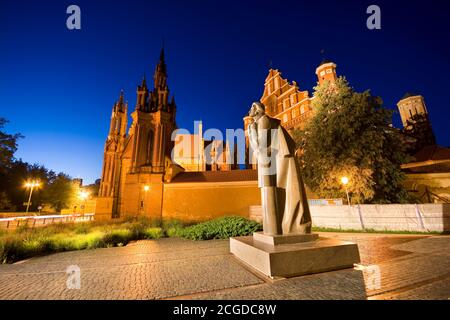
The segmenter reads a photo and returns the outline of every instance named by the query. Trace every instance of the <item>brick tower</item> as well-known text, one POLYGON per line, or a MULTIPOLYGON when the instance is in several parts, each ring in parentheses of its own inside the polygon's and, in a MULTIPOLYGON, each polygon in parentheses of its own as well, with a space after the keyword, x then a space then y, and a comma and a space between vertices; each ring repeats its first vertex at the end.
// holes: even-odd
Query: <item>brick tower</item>
POLYGON ((112 197, 117 196, 116 192, 117 188, 118 180, 120 173, 120 156, 123 150, 124 144, 126 138, 127 120, 127 105, 124 101, 124 95, 122 90, 118 101, 114 104, 111 117, 110 128, 105 144, 103 165, 101 183, 99 192, 99 196, 104 197, 112 197))
POLYGON ((320 86, 323 82, 328 81, 331 83, 335 82, 337 78, 336 70, 337 66, 336 64, 330 61, 326 60, 324 60, 316 69, 316 74, 318 78, 318 83, 320 86))

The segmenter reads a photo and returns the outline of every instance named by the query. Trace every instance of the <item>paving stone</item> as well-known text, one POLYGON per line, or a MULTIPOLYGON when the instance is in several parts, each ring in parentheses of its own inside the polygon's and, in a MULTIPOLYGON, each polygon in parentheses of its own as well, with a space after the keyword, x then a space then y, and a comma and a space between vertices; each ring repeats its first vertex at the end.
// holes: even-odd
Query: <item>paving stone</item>
POLYGON ((361 266, 357 269, 349 269, 274 281, 270 281, 245 267, 230 254, 228 240, 201 241, 197 242, 178 239, 166 239, 139 241, 124 247, 67 252, 34 258, 11 265, 0 265, 0 299, 177 299, 229 299, 248 300, 279 299, 448 299, 450 295, 450 236, 417 236, 321 233, 321 236, 337 237, 342 240, 357 242, 362 259, 361 266), (78 265, 81 270, 81 290, 67 289, 66 283, 68 276, 66 270, 69 265, 78 265), (373 274, 367 271, 374 266, 380 271, 380 287, 374 287, 373 274))

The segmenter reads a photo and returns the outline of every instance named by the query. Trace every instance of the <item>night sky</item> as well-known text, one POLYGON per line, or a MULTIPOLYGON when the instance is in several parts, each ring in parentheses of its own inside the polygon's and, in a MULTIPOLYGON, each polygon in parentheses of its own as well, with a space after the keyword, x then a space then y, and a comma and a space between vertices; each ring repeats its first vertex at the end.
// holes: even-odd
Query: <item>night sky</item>
MULTIPOLYGON (((291 81, 296 80, 302 90, 312 91, 316 82, 315 69, 324 57, 338 64, 338 74, 346 76, 352 86, 359 91, 371 89, 373 94, 381 96, 387 107, 396 109, 396 103, 407 91, 424 95, 439 145, 450 146, 450 88, 449 1, 287 1, 79 1, 1 1, 0 5, 0 117, 8 118, 7 132, 24 134, 15 157, 81 178, 89 183, 100 177, 104 142, 107 135, 112 106, 123 88, 131 112, 136 104, 136 88, 144 73, 151 79, 164 41, 169 77, 169 86, 177 101, 177 126, 193 131, 193 120, 202 120, 204 128, 240 128, 252 101, 259 100, 270 63, 291 81), (366 8, 372 4, 379 4, 382 14, 382 30, 369 30, 366 26, 366 8), (66 9, 71 3, 81 7, 81 30, 70 31, 66 27, 66 9)), ((399 115, 395 114, 394 124, 400 126, 399 115)))

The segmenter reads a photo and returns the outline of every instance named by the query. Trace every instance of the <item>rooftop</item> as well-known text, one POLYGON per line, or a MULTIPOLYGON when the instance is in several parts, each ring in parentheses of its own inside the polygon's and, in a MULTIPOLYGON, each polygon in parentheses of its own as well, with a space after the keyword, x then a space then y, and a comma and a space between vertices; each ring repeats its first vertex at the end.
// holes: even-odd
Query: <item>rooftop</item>
POLYGON ((255 181, 258 179, 257 170, 246 169, 246 170, 219 171, 193 172, 184 172, 180 173, 173 178, 170 183, 179 183, 202 182, 226 182, 249 181, 255 181))
POLYGON ((446 148, 438 145, 432 145, 434 146, 429 146, 425 147, 413 156, 415 158, 414 162, 422 162, 432 160, 436 161, 443 160, 450 160, 450 148, 446 148))

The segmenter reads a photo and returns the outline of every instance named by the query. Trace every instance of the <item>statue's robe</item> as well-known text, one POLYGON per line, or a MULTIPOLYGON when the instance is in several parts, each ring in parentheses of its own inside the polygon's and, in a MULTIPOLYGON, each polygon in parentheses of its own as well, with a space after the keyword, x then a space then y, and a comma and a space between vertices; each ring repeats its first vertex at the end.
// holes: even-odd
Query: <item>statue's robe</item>
POLYGON ((264 115, 256 123, 258 134, 260 140, 263 134, 260 129, 264 129, 268 130, 275 129, 270 136, 269 143, 270 147, 260 146, 259 152, 268 152, 270 158, 274 165, 262 164, 258 163, 258 183, 260 188, 275 184, 277 189, 276 198, 277 214, 282 216, 278 216, 277 220, 282 223, 282 234, 300 234, 311 233, 312 222, 304 184, 301 173, 300 165, 295 155, 296 145, 290 135, 281 125, 279 120, 264 115))

